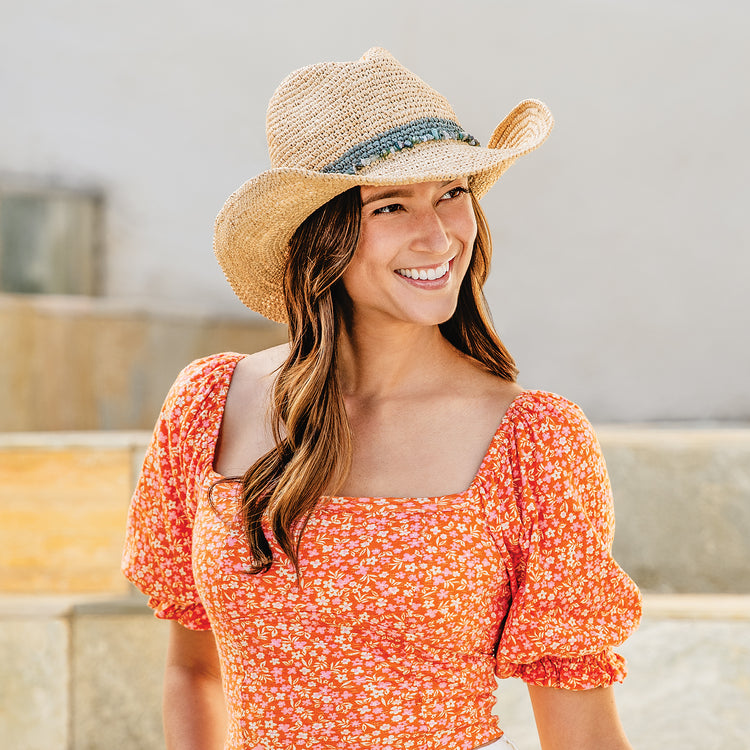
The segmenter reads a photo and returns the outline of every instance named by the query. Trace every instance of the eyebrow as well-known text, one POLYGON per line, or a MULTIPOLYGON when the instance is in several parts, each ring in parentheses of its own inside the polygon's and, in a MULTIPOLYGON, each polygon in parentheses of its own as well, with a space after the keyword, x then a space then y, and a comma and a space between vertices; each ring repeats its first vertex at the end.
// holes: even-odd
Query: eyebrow
MULTIPOLYGON (((406 184, 399 186, 392 186, 376 192, 361 203, 363 207, 371 203, 396 197, 408 197, 412 195, 414 191, 412 184, 406 184)), ((455 182, 458 178, 453 179, 442 182, 441 188, 455 182)))

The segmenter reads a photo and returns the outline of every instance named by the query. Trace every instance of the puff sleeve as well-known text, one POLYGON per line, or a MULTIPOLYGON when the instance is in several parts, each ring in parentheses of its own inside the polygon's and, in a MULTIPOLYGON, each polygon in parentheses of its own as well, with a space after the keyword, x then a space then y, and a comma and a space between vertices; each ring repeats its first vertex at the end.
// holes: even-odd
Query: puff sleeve
POLYGON ((516 676, 531 684, 580 690, 603 686, 625 679, 625 661, 612 651, 637 627, 641 613, 641 600, 637 587, 612 558, 611 549, 614 533, 614 516, 611 490, 603 456, 591 425, 576 405, 556 395, 536 393, 519 404, 505 448, 506 475, 497 488, 498 500, 493 525, 509 577, 511 602, 504 621, 496 651, 496 672, 499 677, 516 676))
POLYGON ((192 535, 200 477, 212 464, 215 441, 220 424, 221 414, 216 397, 217 384, 226 379, 226 369, 236 363, 237 355, 215 355, 192 363, 182 371, 167 395, 155 428, 129 509, 122 567, 123 574, 149 597, 149 604, 158 618, 176 620, 189 629, 206 630, 211 626, 194 583, 192 567, 192 535))

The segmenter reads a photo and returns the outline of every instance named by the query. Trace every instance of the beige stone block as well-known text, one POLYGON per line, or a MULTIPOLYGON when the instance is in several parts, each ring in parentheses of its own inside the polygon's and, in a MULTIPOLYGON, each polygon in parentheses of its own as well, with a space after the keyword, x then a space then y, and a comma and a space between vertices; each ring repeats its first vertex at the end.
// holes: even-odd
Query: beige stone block
POLYGON ((653 592, 750 594, 750 429, 639 429, 625 428, 598 429, 614 492, 617 524, 614 548, 616 558, 643 588, 653 592))
POLYGON ((705 748, 709 750, 747 750, 750 736, 750 620, 722 621, 695 617, 691 619, 645 619, 640 629, 620 650, 628 661, 629 677, 615 690, 622 719, 634 748, 642 750, 661 750, 665 748, 705 748))
MULTIPOLYGON (((639 750, 677 750, 699 748, 709 750, 747 750, 750 724, 750 597, 692 596, 646 596, 644 621, 639 630, 617 650, 627 659, 629 673, 623 684, 615 685, 615 695, 624 727, 633 747, 639 750)), ((515 679, 499 680, 496 711, 507 734, 522 750, 540 750, 532 709, 525 684, 515 679)))
MULTIPOLYGON (((128 748, 163 750, 160 708, 168 623, 156 620, 138 599, 109 600, 92 597, 0 597, 0 746, 22 750, 128 748)), ((646 596, 644 625, 618 650, 628 659, 630 673, 624 684, 615 688, 624 725, 634 747, 644 750, 703 747, 713 750, 746 750, 750 727, 750 596, 667 596, 646 596)), ((499 687, 497 712, 504 728, 523 750, 540 750, 525 684, 517 680, 502 680, 499 687)))
POLYGON ((68 649, 69 634, 67 622, 62 618, 6 617, 0 611, 0 747, 16 750, 44 750, 69 748, 68 723, 70 704, 68 690, 70 678, 68 667, 68 649))
POLYGON ((98 592, 125 593, 129 590, 119 570, 128 501, 132 490, 132 451, 129 447, 52 446, 4 447, 0 452, 0 593, 32 593, 98 592))
POLYGON ((168 623, 158 620, 147 610, 97 613, 94 606, 90 612, 76 611, 73 620, 72 702, 74 709, 72 728, 74 750, 101 750, 105 748, 137 748, 141 750, 162 750, 164 746, 161 713, 163 675, 168 623))
POLYGON ((33 380, 29 375, 31 371, 31 348, 33 317, 33 310, 21 302, 0 293, 0 340, 1 344, 0 367, 0 430, 18 430, 29 429, 29 416, 32 410, 33 392, 33 380))
POLYGON ((184 309, 149 310, 121 301, 99 298, 0 294, 0 341, 4 342, 0 362, 0 431, 126 429, 151 429, 167 390, 181 369, 194 359, 226 350, 250 353, 286 341, 286 328, 249 315, 247 319, 219 318, 184 309))

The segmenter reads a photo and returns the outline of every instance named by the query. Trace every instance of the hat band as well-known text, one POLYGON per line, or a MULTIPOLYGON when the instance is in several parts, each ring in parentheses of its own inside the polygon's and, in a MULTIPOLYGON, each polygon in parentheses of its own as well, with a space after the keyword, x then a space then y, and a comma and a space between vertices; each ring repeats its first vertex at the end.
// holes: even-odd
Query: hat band
POLYGON ((454 121, 441 118, 421 118, 389 130, 351 148, 339 158, 321 169, 322 173, 356 174, 360 170, 383 158, 422 143, 434 140, 448 140, 461 141, 473 146, 480 146, 479 142, 454 121))

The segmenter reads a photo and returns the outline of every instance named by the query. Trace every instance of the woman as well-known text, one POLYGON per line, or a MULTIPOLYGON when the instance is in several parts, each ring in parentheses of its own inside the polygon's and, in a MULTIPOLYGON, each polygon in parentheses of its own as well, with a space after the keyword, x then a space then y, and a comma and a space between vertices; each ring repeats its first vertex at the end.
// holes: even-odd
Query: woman
POLYGON ((519 676, 528 682, 543 749, 627 748, 610 687, 625 675, 622 659, 611 651, 636 627, 641 611, 638 590, 610 557, 613 519, 607 472, 591 427, 577 407, 557 395, 522 390, 515 382, 515 365, 488 322, 481 290, 489 265, 489 236, 477 200, 513 161, 544 142, 553 121, 540 102, 523 101, 497 128, 485 149, 461 128, 446 100, 380 48, 351 63, 323 63, 294 72, 280 85, 268 108, 268 141, 273 168, 240 187, 217 218, 215 246, 220 263, 238 296, 252 309, 290 325, 290 344, 250 356, 223 354, 195 362, 182 372, 165 402, 131 508, 123 569, 171 626, 163 708, 169 749, 391 748, 401 750, 510 746, 491 713, 496 677, 519 676))

